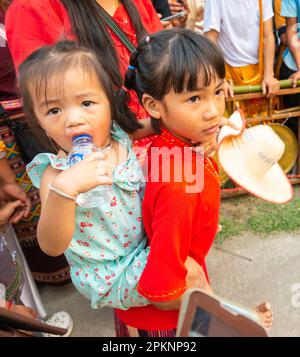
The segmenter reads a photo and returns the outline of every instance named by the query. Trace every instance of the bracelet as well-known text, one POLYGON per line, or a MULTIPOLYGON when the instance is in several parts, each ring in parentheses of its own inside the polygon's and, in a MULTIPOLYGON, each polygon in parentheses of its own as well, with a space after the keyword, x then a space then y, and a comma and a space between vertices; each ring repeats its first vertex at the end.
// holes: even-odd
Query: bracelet
POLYGON ((72 196, 69 195, 58 189, 54 187, 50 184, 48 185, 49 189, 53 191, 61 196, 71 200, 76 201, 76 197, 72 196))

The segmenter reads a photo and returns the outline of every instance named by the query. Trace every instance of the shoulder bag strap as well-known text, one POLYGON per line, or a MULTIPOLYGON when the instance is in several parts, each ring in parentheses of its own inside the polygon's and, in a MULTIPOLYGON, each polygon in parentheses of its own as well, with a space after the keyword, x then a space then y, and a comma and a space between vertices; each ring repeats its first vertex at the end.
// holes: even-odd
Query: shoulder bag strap
POLYGON ((134 52, 136 48, 134 44, 133 44, 125 33, 108 12, 101 6, 100 6, 103 19, 108 27, 109 27, 120 40, 124 46, 128 49, 130 53, 134 52))

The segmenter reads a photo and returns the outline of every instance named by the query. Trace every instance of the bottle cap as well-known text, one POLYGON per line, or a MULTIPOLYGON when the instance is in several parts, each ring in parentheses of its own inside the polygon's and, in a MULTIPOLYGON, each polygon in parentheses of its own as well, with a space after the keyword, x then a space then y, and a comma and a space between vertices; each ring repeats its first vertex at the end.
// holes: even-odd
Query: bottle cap
POLYGON ((92 140, 92 136, 88 134, 78 134, 80 135, 76 135, 72 137, 72 141, 74 142, 78 140, 79 139, 87 139, 92 140))

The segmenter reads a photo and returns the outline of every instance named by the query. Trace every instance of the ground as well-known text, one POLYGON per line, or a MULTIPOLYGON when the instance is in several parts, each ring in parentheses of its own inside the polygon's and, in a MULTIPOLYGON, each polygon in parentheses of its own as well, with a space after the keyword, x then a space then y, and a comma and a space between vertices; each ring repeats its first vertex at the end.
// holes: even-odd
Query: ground
POLYGON ((222 200, 220 219, 220 223, 223 228, 221 233, 217 236, 216 243, 221 244, 227 239, 235 236, 240 235, 244 232, 250 232, 265 237, 271 236, 273 233, 277 232, 288 233, 300 230, 300 187, 294 187, 294 195, 292 200, 288 203, 279 205, 268 203, 249 195, 245 195, 234 198, 222 200))
MULTIPOLYGON (((207 263, 212 287, 217 294, 250 307, 253 307, 264 301, 269 301, 273 307, 274 315, 274 325, 270 333, 271 336, 300 336, 300 236, 300 198, 299 189, 296 189, 293 201, 285 205, 270 205, 249 196, 222 201, 221 220, 223 231, 218 237, 207 259, 207 263)), ((96 310, 91 309, 87 300, 78 293, 71 284, 63 287, 40 287, 42 299, 49 314, 64 309, 70 313, 74 321, 74 330, 72 336, 114 336, 113 319, 112 309, 107 308, 96 310)))

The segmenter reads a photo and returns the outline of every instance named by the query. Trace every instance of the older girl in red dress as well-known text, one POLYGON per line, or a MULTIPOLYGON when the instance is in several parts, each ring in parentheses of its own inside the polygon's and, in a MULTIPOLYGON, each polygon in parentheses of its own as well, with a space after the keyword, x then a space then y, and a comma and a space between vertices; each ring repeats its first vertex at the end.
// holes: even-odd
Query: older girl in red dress
POLYGON ((215 140, 220 126, 225 107, 224 88, 225 69, 224 60, 218 48, 205 38, 188 30, 174 29, 159 32, 144 39, 131 59, 125 82, 127 89, 134 89, 152 119, 154 129, 160 133, 148 151, 147 181, 143 205, 143 216, 145 228, 149 241, 150 251, 147 263, 138 285, 138 291, 150 300, 151 305, 122 311, 116 310, 116 336, 175 336, 182 295, 187 288, 195 286, 211 291, 205 264, 205 259, 211 247, 217 231, 220 202, 220 184, 215 163, 202 153, 193 150, 194 146, 215 140), (186 263, 189 258, 195 262, 195 275, 199 278, 189 280, 191 269, 186 263))

